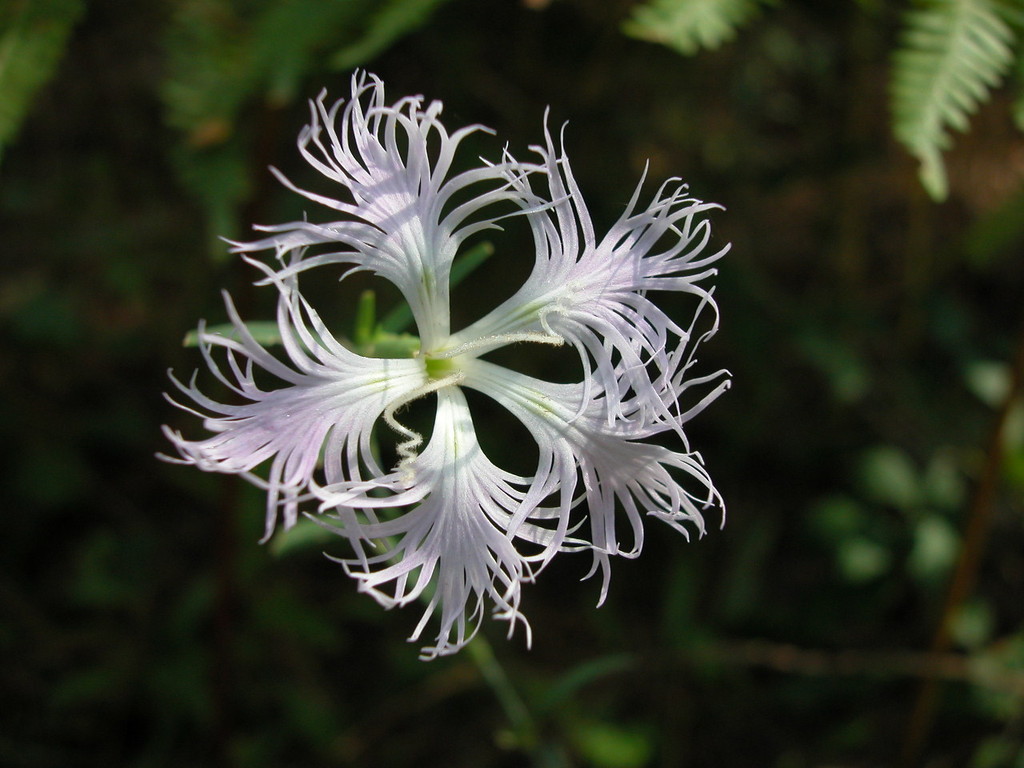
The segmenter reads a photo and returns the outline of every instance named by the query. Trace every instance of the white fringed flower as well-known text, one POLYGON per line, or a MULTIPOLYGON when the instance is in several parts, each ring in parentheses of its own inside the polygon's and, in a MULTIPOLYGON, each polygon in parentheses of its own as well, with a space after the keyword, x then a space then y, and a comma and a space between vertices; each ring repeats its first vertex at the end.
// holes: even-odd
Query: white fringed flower
POLYGON ((718 314, 708 282, 726 248, 710 249, 710 205, 690 197, 684 185, 669 180, 642 209, 639 186, 620 220, 598 237, 566 157, 546 130, 538 164, 519 163, 505 152, 500 161, 453 174, 457 145, 479 125, 448 133, 439 120, 442 104, 411 97, 387 106, 382 83, 372 75, 356 74, 350 100, 326 107, 323 94, 312 106, 312 121, 299 137, 299 151, 313 167, 345 189, 344 201, 305 191, 278 175, 289 188, 345 217, 324 225, 303 221, 268 227, 259 241, 234 245, 235 252, 275 251, 278 267, 246 257, 278 292, 277 323, 287 362, 260 345, 226 301, 235 331, 227 337, 200 328, 200 345, 208 367, 243 403, 222 405, 199 392, 194 380, 176 386, 194 402, 212 436, 193 441, 167 429, 182 461, 205 470, 241 474, 267 491, 267 537, 281 519, 285 529, 295 524, 300 506, 351 544, 352 555, 336 558, 365 591, 387 607, 421 601, 427 607, 411 638, 418 640, 433 616, 440 626, 424 657, 454 653, 474 635, 487 604, 510 628, 526 623, 519 607, 521 590, 558 552, 588 550, 602 575, 601 602, 607 593, 611 556, 640 554, 648 514, 687 534, 687 524, 703 535, 707 510, 724 507, 698 454, 691 451, 682 427, 730 384, 726 373, 690 376, 696 347, 717 329, 718 314), (411 309, 419 337, 410 357, 367 357, 334 337, 299 291, 299 279, 310 279, 328 264, 373 272, 396 285, 411 309), (537 250, 533 272, 518 292, 484 317, 453 335, 450 326, 450 276, 454 260, 466 238, 511 215, 527 217, 537 250), (526 477, 498 468, 481 449, 463 387, 491 397, 520 421, 537 442, 538 466, 526 477), (552 384, 480 359, 488 352, 515 342, 571 344, 581 360, 582 378, 577 384, 552 384), (427 395, 437 400, 433 430, 427 441, 400 419, 403 406, 427 395), (688 324, 676 323, 648 297, 650 290, 691 294, 696 308, 688 324), (392 435, 398 459, 394 467, 380 467, 374 441, 392 435), (257 370, 280 380, 277 389, 256 385, 257 370), (675 435, 679 451, 649 440, 662 434, 675 435))

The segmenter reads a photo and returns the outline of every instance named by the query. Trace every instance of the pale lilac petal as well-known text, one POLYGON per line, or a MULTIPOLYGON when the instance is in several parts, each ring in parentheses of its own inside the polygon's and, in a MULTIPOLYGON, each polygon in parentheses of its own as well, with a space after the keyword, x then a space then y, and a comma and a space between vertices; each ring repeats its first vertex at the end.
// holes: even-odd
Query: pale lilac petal
POLYGON ((310 165, 342 188, 349 200, 340 200, 301 189, 277 173, 290 189, 327 208, 345 214, 346 219, 319 225, 304 221, 259 228, 269 233, 266 238, 234 246, 237 253, 273 249, 279 253, 309 246, 328 246, 329 250, 291 267, 292 273, 325 264, 349 264, 375 273, 395 283, 409 304, 425 348, 432 348, 449 333, 449 270, 460 245, 470 234, 495 226, 493 216, 480 216, 480 212, 498 202, 521 200, 510 179, 518 179, 526 170, 506 155, 502 162, 452 174, 456 150, 466 136, 484 128, 472 125, 450 134, 440 121, 441 103, 434 100, 424 108, 422 97, 406 97, 391 105, 386 104, 382 81, 364 73, 353 76, 351 99, 326 106, 324 93, 311 105, 311 122, 299 135, 299 150, 310 165), (479 187, 474 196, 455 204, 452 198, 470 187, 479 187))
POLYGON ((424 600, 427 609, 410 639, 418 640, 431 617, 437 615, 439 626, 435 643, 422 651, 425 658, 454 653, 474 636, 488 601, 497 618, 510 622, 509 633, 521 622, 529 635, 529 628, 519 608, 521 583, 533 581, 539 562, 545 561, 554 535, 544 524, 548 516, 541 511, 510 534, 509 524, 529 494, 529 480, 498 469, 481 451, 466 400, 457 386, 438 390, 438 406, 433 435, 423 452, 388 476, 361 483, 341 483, 318 490, 326 507, 341 508, 332 530, 349 539, 357 553, 354 558, 339 559, 364 590, 388 607, 424 600), (368 520, 358 520, 347 511, 353 509, 371 513, 368 520), (389 518, 380 518, 373 510, 390 509, 389 518), (534 549, 531 555, 521 553, 524 548, 534 549), (376 542, 376 552, 367 551, 376 542))
POLYGON ((325 483, 360 476, 361 466, 380 474, 369 447, 369 432, 390 403, 425 385, 426 379, 422 361, 365 358, 346 349, 327 332, 314 311, 292 294, 282 294, 278 319, 290 365, 274 357, 251 336, 227 296, 225 301, 238 338, 230 338, 200 330, 200 347, 208 366, 217 378, 244 401, 241 405, 224 404, 207 397, 197 388, 195 375, 187 385, 174 379, 175 384, 200 409, 204 427, 214 435, 200 440, 189 440, 176 431, 164 429, 185 462, 204 470, 242 475, 267 491, 266 536, 273 532, 280 510, 287 528, 296 522, 298 503, 314 484, 314 474, 322 461, 325 483), (255 367, 275 375, 284 385, 267 391, 255 382, 255 367), (216 362, 213 352, 222 350, 225 363, 216 362), (268 467, 265 478, 255 471, 264 464, 268 467))
MULTIPOLYGON (((607 404, 613 407, 631 388, 659 406, 652 382, 671 368, 671 352, 678 342, 687 342, 688 330, 678 325, 645 294, 652 289, 689 293, 713 313, 711 334, 717 326, 717 308, 707 281, 716 273, 711 265, 727 252, 727 246, 712 251, 710 222, 705 214, 719 207, 688 197, 686 185, 673 181, 664 183, 646 209, 638 210, 642 182, 620 219, 599 240, 564 151, 558 152, 548 132, 546 146, 534 148, 542 156, 549 188, 547 194, 529 198, 529 179, 523 175, 516 181, 533 207, 526 211, 536 243, 536 262, 531 276, 513 296, 474 324, 454 335, 448 345, 492 349, 533 331, 559 337, 577 348, 588 380, 593 376, 608 393, 607 404)), ((611 410, 605 415, 610 422, 617 417, 611 410)))
POLYGON ((601 601, 607 593, 610 555, 638 556, 643 544, 642 514, 655 516, 688 536, 686 524, 690 524, 702 536, 705 531, 704 513, 718 507, 724 517, 724 505, 698 453, 677 451, 640 441, 651 431, 628 419, 608 425, 600 392, 586 402, 587 388, 582 384, 552 384, 477 359, 465 365, 465 386, 475 388, 499 402, 526 426, 541 449, 540 467, 550 467, 557 475, 561 493, 560 514, 567 518, 572 512, 578 482, 586 502, 590 533, 588 543, 603 574, 601 601), (629 544, 621 544, 618 523, 624 517, 629 530, 629 544))

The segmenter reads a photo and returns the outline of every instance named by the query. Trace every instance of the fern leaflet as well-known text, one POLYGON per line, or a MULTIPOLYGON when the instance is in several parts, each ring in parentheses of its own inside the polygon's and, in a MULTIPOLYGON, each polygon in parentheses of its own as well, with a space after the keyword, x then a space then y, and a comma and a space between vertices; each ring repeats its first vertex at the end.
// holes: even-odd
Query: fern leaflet
POLYGON ((635 9, 632 17, 624 26, 624 31, 631 36, 650 41, 664 44, 687 56, 692 55, 703 49, 715 49, 735 37, 737 29, 754 16, 760 4, 759 0, 651 0, 635 9))
POLYGON ((54 73, 65 49, 66 42, 72 28, 84 10, 84 4, 78 0, 8 0, 0 3, 0 152, 14 138, 38 91, 54 73))
POLYGON ((920 173, 922 184, 934 199, 943 200, 949 192, 942 153, 953 144, 948 128, 966 131, 970 117, 989 96, 990 90, 998 85, 1013 60, 1014 33, 1001 15, 997 0, 930 0, 925 5, 907 14, 902 42, 894 57, 891 85, 891 98, 894 135, 921 162, 920 173))

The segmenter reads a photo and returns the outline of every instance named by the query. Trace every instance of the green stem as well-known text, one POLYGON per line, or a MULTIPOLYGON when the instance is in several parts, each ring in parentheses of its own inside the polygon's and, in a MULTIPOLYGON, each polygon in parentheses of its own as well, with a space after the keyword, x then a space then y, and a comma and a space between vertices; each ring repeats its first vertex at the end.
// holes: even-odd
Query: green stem
POLYGON ((485 637, 479 634, 466 646, 466 651, 497 698, 508 719, 517 740, 517 746, 529 755, 534 768, 567 768, 571 764, 564 751, 556 745, 542 743, 537 722, 495 655, 492 647, 485 637))
POLYGON ((497 659, 490 644, 484 636, 478 635, 466 647, 467 652, 475 663, 484 679, 491 688, 503 709, 522 748, 531 753, 535 753, 538 743, 538 735, 536 722, 503 667, 497 659))

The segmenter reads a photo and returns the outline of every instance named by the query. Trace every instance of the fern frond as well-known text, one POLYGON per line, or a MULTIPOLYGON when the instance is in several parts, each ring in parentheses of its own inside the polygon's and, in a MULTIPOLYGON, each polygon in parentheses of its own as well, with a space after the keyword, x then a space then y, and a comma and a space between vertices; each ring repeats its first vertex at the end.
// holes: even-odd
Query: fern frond
POLYGON ((388 0, 379 3, 373 16, 369 21, 365 32, 359 40, 338 50, 330 60, 330 66, 334 69, 343 71, 364 64, 389 46, 402 36, 425 23, 434 10, 448 0, 388 0))
POLYGON ((894 56, 891 89, 894 136, 921 162, 920 173, 922 184, 934 199, 943 200, 949 192, 942 153, 952 145, 950 130, 967 131, 970 116, 989 98, 991 89, 999 85, 1013 59, 1014 33, 1002 16, 998 0, 931 0, 907 15, 902 41, 894 56))
POLYGON ((14 138, 38 91, 55 72, 72 28, 85 9, 81 0, 9 0, 6 4, 0 1, 0 152, 14 138))
POLYGON ((638 38, 667 45, 688 56, 702 49, 715 49, 734 38, 738 29, 755 15, 762 3, 757 0, 651 0, 635 9, 632 18, 622 27, 625 33, 638 38))
MULTIPOLYGON (((1012 108, 1012 112, 1014 123, 1020 131, 1024 132, 1024 52, 1020 52, 1018 55, 1014 79, 1016 92, 1012 108)), ((1014 26, 1024 27, 1024 23, 1014 26)))

